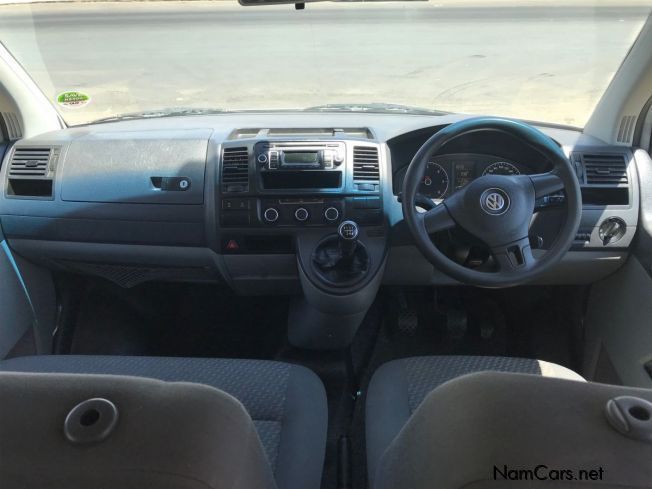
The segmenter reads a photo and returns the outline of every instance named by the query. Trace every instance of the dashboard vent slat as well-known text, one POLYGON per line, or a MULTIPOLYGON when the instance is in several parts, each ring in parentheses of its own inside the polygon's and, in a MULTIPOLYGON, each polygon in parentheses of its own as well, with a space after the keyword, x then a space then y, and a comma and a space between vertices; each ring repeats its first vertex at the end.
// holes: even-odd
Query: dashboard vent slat
POLYGON ((357 146, 353 148, 353 176, 354 182, 365 181, 379 181, 380 176, 379 161, 378 148, 370 146, 357 146))
POLYGON ((10 112, 0 112, 0 128, 5 134, 7 138, 11 141, 16 141, 22 137, 22 130, 20 121, 16 113, 10 112))
POLYGON ((48 172, 48 168, 52 151, 51 148, 41 148, 17 147, 15 150, 11 160, 9 172, 10 177, 16 176, 45 177, 48 172))
POLYGON ((621 154, 583 154, 582 157, 584 164, 587 184, 592 185, 619 185, 628 183, 627 166, 625 156, 621 154))
POLYGON ((633 138, 634 131, 636 124, 637 117, 634 115, 627 115, 622 117, 619 128, 617 136, 617 142, 623 143, 630 144, 633 138))
POLYGON ((225 148, 223 152, 222 165, 222 182, 223 190, 229 192, 243 192, 248 191, 249 183, 249 155, 247 147, 237 147, 233 148, 225 148))

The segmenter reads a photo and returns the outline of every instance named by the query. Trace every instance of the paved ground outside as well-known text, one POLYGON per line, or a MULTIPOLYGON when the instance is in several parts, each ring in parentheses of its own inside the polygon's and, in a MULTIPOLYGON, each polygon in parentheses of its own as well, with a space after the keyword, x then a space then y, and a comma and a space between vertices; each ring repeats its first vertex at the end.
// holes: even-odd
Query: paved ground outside
POLYGON ((177 106, 212 107, 233 110, 263 108, 298 108, 333 103, 395 103, 451 111, 498 114, 582 126, 650 13, 651 1, 506 1, 437 0, 426 2, 315 3, 298 12, 292 6, 240 7, 236 2, 77 2, 0 5, 0 38, 53 101, 60 92, 79 89, 93 98, 83 109, 60 109, 65 119, 72 125, 120 113, 177 106))

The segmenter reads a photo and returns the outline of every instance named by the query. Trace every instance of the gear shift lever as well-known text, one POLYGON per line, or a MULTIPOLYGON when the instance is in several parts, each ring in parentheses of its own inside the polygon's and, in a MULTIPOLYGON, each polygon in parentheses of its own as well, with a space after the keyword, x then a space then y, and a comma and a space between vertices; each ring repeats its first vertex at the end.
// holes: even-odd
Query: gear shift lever
POLYGON ((342 222, 338 228, 339 246, 341 253, 343 259, 350 259, 354 254, 357 247, 359 231, 358 225, 353 221, 348 220, 342 222))
POLYGON ((365 245, 358 241, 359 233, 359 226, 354 221, 344 221, 338 226, 337 235, 329 235, 318 244, 312 256, 312 263, 315 271, 319 277, 331 286, 350 286, 360 281, 367 273, 369 266, 369 257, 365 245))

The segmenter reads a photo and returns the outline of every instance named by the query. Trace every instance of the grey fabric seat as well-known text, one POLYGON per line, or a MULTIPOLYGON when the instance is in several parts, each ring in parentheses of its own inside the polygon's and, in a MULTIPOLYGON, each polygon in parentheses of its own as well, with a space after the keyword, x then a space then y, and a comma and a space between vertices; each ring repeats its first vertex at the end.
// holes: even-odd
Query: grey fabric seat
POLYGON ((380 458, 414 412, 430 392, 443 383, 460 376, 475 372, 490 371, 524 373, 577 380, 584 380, 580 375, 562 366, 538 360, 518 358, 477 356, 425 356, 400 359, 383 364, 373 376, 368 389, 366 404, 366 438, 368 471, 370 487, 374 488, 374 479, 380 458))
POLYGON ((78 374, 0 372, 0 398, 2 402, 0 424, 0 488, 7 489, 39 488, 58 489, 278 489, 252 420, 241 403, 227 393, 202 384, 181 382, 166 382, 142 377, 78 374))
POLYGON ((535 489, 561 489, 652 488, 652 443, 636 436, 642 434, 635 427, 648 432, 652 425, 650 420, 638 424, 652 412, 652 390, 517 373, 483 371, 462 376, 447 382, 429 393, 381 457, 376 474, 373 489, 535 489), (637 406, 638 418, 621 404, 613 419, 606 414, 606 406, 623 395, 637 406))
POLYGON ((316 489, 320 487, 326 442, 327 420, 327 403, 323 384, 313 372, 303 367, 279 362, 257 360, 151 357, 44 355, 16 358, 0 362, 0 371, 58 373, 103 374, 142 377, 174 382, 191 382, 207 385, 226 392, 240 401, 252 417, 279 489, 316 489))

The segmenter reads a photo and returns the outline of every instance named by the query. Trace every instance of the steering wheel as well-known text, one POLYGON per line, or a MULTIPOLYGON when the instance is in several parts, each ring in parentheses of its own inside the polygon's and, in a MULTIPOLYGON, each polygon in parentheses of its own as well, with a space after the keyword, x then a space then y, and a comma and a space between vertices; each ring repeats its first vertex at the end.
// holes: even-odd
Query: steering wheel
POLYGON ((530 281, 544 273, 561 260, 570 247, 577 233, 581 215, 581 194, 575 171, 561 149, 552 139, 533 127, 520 122, 498 118, 478 117, 454 123, 439 131, 427 140, 415 155, 408 168, 403 182, 402 203, 403 214, 419 249, 430 263, 454 279, 471 285, 497 288, 517 285, 530 281), (553 170, 547 173, 531 175, 488 175, 477 178, 445 199, 438 205, 424 213, 417 211, 415 203, 423 197, 418 194, 419 185, 429 160, 438 155, 445 144, 457 138, 479 131, 501 132, 515 137, 552 162, 553 170), (433 243, 429 235, 458 226, 488 245, 498 266, 495 272, 469 269, 448 258, 433 243), (529 227, 533 216, 536 198, 565 190, 567 210, 566 219, 554 243, 541 258, 535 259, 530 246, 529 227))

